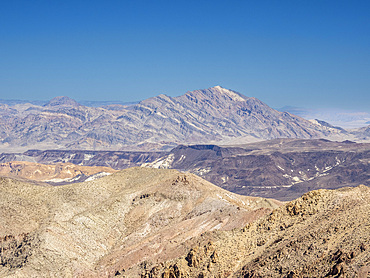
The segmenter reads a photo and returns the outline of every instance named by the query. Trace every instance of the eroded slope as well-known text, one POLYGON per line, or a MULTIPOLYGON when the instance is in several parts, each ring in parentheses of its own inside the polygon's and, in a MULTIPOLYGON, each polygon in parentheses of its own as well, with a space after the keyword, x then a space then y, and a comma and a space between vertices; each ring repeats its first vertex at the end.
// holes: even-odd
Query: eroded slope
POLYGON ((42 187, 8 178, 0 178, 0 235, 1 243, 0 277, 109 277, 124 272, 136 277, 141 270, 139 266, 147 261, 155 263, 178 257, 186 253, 188 242, 205 232, 216 230, 229 230, 242 227, 268 213, 281 203, 272 200, 240 196, 227 192, 192 174, 184 174, 174 170, 163 170, 139 168, 131 168, 94 181, 55 187, 42 187))
POLYGON ((364 277, 370 277, 370 191, 368 187, 362 185, 355 188, 345 188, 337 190, 318 190, 307 193, 300 198, 278 208, 268 215, 238 231, 213 233, 192 247, 186 256, 142 271, 145 277, 364 277))

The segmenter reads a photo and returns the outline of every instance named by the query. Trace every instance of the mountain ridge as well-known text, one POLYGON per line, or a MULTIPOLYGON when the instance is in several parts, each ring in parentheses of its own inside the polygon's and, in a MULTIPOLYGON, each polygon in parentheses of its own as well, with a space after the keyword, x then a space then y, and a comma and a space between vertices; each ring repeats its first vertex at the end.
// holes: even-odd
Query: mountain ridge
POLYGON ((111 109, 86 107, 67 97, 58 97, 52 100, 45 106, 28 105, 6 106, 0 106, 0 149, 26 150, 31 149, 48 149, 133 150, 167 150, 179 144, 199 144, 235 142, 247 142, 278 138, 340 138, 344 140, 367 140, 368 136, 360 132, 352 134, 340 128, 313 123, 287 112, 280 112, 271 108, 260 100, 217 86, 208 89, 191 91, 177 97, 161 95, 147 99, 133 105, 116 107, 111 109))

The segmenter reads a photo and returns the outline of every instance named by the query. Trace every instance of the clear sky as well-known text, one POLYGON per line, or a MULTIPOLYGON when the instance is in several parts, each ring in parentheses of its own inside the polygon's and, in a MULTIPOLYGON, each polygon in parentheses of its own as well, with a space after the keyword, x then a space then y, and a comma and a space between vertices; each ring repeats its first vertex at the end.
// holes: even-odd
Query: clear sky
POLYGON ((162 93, 172 96, 181 95, 187 91, 219 85, 260 99, 273 107, 288 105, 315 108, 325 107, 370 110, 370 1, 283 0, 269 1, 260 0, 246 1, 207 1, 115 0, 107 1, 51 0, 38 1, 0 0, 0 99, 48 100, 56 96, 65 95, 78 100, 109 100, 132 101, 144 99, 162 93))

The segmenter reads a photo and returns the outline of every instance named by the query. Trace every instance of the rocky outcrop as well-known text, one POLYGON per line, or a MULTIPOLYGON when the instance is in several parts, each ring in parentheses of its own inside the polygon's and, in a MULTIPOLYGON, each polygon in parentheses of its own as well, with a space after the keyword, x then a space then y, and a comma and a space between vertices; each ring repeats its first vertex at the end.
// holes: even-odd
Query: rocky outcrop
POLYGON ((32 255, 33 250, 37 248, 38 241, 31 235, 27 233, 15 235, 10 234, 0 237, 0 266, 9 269, 14 269, 21 268, 28 262, 28 258, 32 255))
MULTIPOLYGON (((154 266, 156 275, 150 277, 159 277, 176 269, 175 277, 368 277, 370 261, 370 235, 368 231, 370 211, 370 189, 364 185, 354 188, 349 188, 332 191, 324 190, 312 191, 293 201, 275 210, 270 214, 248 225, 240 231, 224 232, 213 235, 212 248, 211 252, 205 252, 204 240, 189 249, 188 255, 154 266), (218 252, 217 261, 212 256, 213 252, 218 252), (191 257, 191 264, 184 264, 189 261, 191 257), (176 276, 176 272, 181 274, 176 276)), ((207 238, 212 238, 210 234, 207 238)))

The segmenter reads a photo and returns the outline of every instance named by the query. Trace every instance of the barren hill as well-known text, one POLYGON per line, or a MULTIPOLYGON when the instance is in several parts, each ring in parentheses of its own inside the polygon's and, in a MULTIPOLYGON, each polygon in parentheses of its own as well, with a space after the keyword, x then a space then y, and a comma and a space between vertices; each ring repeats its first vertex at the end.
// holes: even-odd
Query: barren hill
POLYGON ((109 277, 123 273, 132 273, 132 277, 137 277, 142 265, 147 261, 155 263, 182 256, 193 239, 208 231, 238 229, 268 213, 281 204, 277 201, 236 195, 223 190, 194 175, 181 173, 175 170, 164 170, 140 168, 131 168, 97 180, 71 185, 43 187, 7 178, 0 178, 0 246, 0 277, 109 277))
POLYGON ((268 215, 248 225, 244 229, 236 231, 208 233, 188 250, 188 254, 177 259, 143 269, 143 277, 245 277, 251 278, 274 277, 285 277, 289 278, 308 277, 353 277, 366 278, 370 276, 370 189, 362 185, 355 188, 345 188, 333 191, 327 190, 319 190, 310 192, 297 199, 278 208, 268 215))

